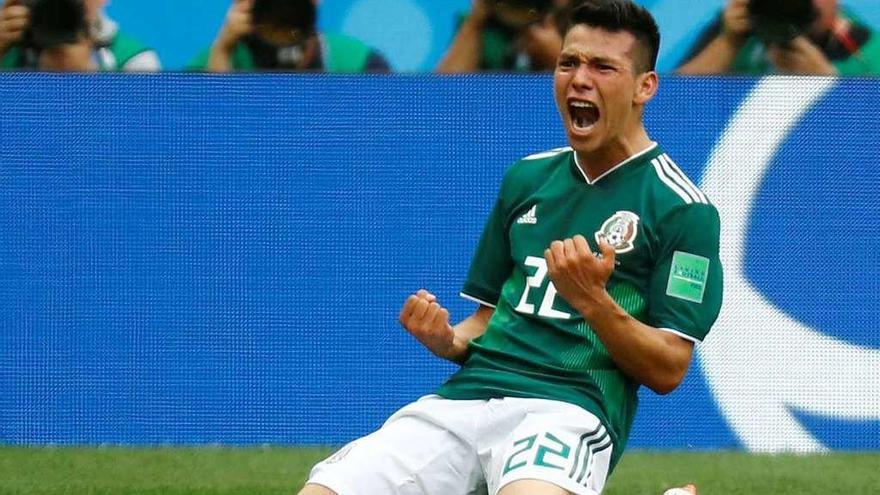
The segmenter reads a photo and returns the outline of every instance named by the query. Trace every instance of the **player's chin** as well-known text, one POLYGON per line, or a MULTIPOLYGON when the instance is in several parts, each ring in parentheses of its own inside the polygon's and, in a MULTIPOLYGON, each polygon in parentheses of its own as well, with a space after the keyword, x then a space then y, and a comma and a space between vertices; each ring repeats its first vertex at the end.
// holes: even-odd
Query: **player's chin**
POLYGON ((582 130, 569 128, 568 133, 568 138, 570 146, 576 151, 584 153, 588 153, 594 151, 599 148, 601 140, 595 131, 595 129, 591 129, 586 132, 582 130))

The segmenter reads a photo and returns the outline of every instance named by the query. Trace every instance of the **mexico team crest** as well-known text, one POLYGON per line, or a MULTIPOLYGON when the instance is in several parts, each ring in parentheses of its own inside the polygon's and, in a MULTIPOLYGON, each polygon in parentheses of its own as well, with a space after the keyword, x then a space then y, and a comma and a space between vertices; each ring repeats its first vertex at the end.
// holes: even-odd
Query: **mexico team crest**
POLYGON ((626 253, 630 251, 634 248, 634 244, 638 231, 639 216, 634 213, 627 211, 618 211, 604 222, 599 230, 595 232, 595 238, 598 243, 602 238, 614 248, 616 254, 626 253))

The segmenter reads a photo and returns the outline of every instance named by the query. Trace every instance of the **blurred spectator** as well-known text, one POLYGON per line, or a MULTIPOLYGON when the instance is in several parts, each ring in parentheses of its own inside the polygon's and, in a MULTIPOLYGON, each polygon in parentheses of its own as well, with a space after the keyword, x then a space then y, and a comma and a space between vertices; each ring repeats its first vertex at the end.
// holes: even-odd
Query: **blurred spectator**
POLYGON ((102 12, 107 0, 3 0, 0 12, 0 68, 13 69, 91 71, 155 71, 161 69, 157 54, 141 43, 120 32, 116 23, 102 12))
POLYGON ((317 9, 315 0, 234 0, 223 25, 212 46, 190 64, 190 68, 218 72, 265 70, 321 71, 332 72, 390 72, 389 64, 381 54, 355 39, 337 34, 321 33, 317 31, 317 9))
POLYGON ((880 35, 843 8, 839 8, 837 0, 728 0, 725 10, 701 37, 684 63, 677 71, 683 74, 710 74, 731 73, 754 74, 781 73, 817 75, 880 75, 880 35))
POLYGON ((568 0, 474 0, 470 14, 462 17, 458 31, 449 49, 437 68, 438 72, 448 73, 487 71, 550 71, 554 69, 562 43, 559 27, 562 13, 568 0))

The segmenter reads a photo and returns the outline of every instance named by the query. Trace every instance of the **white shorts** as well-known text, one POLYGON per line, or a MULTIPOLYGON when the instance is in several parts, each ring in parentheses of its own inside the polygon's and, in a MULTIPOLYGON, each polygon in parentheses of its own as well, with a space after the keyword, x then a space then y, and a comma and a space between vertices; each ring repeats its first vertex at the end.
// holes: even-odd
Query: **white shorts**
POLYGON ((601 493, 608 473, 613 447, 608 433, 596 416, 575 405, 551 400, 510 398, 485 400, 450 400, 434 395, 424 397, 396 412, 378 431, 350 443, 312 469, 308 482, 324 486, 341 495, 411 494, 428 495, 495 495, 505 484, 522 479, 535 479, 549 482, 577 495, 597 495, 601 493))

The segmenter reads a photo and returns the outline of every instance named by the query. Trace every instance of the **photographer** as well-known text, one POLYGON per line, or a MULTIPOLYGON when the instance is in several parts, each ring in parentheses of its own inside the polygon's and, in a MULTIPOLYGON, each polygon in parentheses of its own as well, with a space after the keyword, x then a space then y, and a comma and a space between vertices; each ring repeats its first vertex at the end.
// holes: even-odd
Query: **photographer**
POLYGON ((223 25, 212 46, 190 64, 191 69, 218 72, 266 70, 285 71, 313 71, 358 73, 363 72, 387 72, 391 69, 383 56, 356 39, 337 34, 319 33, 317 29, 317 8, 314 0, 234 0, 223 25))
POLYGON ((117 25, 101 11, 107 0, 2 0, 0 11, 0 65, 4 70, 24 69, 54 71, 155 71, 161 69, 157 54, 141 43, 120 32, 117 25))
POLYGON ((850 13, 839 7, 837 0, 729 0, 724 12, 703 34, 686 60, 676 71, 682 74, 711 74, 734 73, 756 75, 774 73, 813 75, 880 75, 880 35, 861 22, 850 13))
POLYGON ((437 68, 438 73, 474 72, 483 70, 494 71, 552 71, 563 42, 558 28, 567 0, 474 0, 471 12, 462 20, 457 33, 448 51, 437 68))

